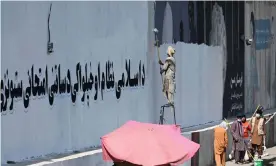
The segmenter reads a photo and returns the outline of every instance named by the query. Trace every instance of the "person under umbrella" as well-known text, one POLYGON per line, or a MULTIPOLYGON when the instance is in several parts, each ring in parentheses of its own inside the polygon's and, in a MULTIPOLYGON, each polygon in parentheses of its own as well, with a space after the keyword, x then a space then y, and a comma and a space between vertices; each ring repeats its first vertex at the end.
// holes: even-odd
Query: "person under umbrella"
POLYGON ((130 121, 125 124, 119 128, 112 132, 106 135, 101 138, 102 146, 103 153, 102 153, 104 161, 112 161, 116 163, 116 165, 126 165, 130 164, 133 165, 154 166, 179 165, 192 158, 199 149, 200 145, 188 139, 181 135, 180 131, 180 127, 175 125, 160 125, 148 123, 143 123, 134 121, 130 121))

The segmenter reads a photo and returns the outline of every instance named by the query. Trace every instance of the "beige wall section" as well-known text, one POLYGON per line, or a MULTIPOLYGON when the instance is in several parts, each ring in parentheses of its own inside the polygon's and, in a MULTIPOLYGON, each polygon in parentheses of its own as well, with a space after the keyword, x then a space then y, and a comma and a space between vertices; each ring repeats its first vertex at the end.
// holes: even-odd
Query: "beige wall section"
POLYGON ((259 104, 263 105, 265 109, 270 109, 276 107, 276 79, 275 72, 276 50, 276 43, 274 35, 272 35, 276 33, 276 23, 275 19, 276 15, 276 9, 275 5, 270 2, 263 1, 255 2, 246 2, 245 7, 245 36, 248 38, 252 38, 253 30, 251 21, 252 13, 254 14, 254 20, 265 19, 269 19, 270 21, 271 39, 268 41, 269 45, 267 49, 257 50, 255 48, 255 43, 250 46, 245 45, 245 108, 245 112, 252 112, 256 107, 259 104), (272 20, 274 16, 274 21, 272 20))

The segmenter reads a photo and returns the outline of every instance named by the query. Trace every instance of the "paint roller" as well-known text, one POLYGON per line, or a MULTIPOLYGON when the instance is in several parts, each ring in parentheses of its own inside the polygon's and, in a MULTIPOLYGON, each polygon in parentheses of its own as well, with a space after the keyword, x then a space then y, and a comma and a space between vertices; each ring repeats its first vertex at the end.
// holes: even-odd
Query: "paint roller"
MULTIPOLYGON (((158 37, 157 35, 159 31, 158 30, 157 28, 154 28, 153 31, 155 35, 155 44, 154 44, 157 48, 158 56, 158 60, 161 61, 160 54, 159 46, 160 48, 158 37)), ((163 77, 161 73, 160 73, 161 75, 161 79, 163 85, 163 77)), ((160 67, 160 71, 161 71, 161 65, 160 67)))

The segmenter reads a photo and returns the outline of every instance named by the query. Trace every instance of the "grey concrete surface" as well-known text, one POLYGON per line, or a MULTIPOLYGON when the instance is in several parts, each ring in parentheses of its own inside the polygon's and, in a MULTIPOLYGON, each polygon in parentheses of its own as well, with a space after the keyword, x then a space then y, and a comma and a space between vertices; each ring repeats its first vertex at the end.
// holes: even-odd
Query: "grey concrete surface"
MULTIPOLYGON (((220 120, 218 121, 213 121, 208 123, 195 125, 193 126, 183 127, 181 128, 181 132, 188 132, 195 131, 208 128, 217 125, 222 121, 220 120)), ((272 114, 276 112, 276 108, 272 109, 265 110, 263 115, 267 115, 272 114)), ((249 112, 251 113, 246 113, 246 117, 248 118, 252 117, 253 113, 254 112, 249 112)), ((230 122, 233 122, 236 118, 237 117, 233 117, 226 119, 230 122)))
MULTIPOLYGON (((263 158, 264 162, 264 166, 275 166, 276 164, 276 146, 273 147, 266 150, 266 153, 268 153, 268 156, 266 156, 263 158)), ((230 161, 229 160, 226 164, 226 166, 235 166, 239 164, 235 164, 234 160, 230 161)), ((254 163, 249 163, 247 164, 241 164, 244 166, 254 166, 254 163)))

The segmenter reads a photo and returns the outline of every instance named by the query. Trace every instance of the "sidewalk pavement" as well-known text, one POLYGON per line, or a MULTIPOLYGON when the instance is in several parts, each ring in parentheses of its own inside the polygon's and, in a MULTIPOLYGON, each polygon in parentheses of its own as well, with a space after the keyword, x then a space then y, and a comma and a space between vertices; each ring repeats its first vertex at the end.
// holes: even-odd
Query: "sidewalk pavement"
MULTIPOLYGON (((263 166, 272 166, 276 165, 276 146, 273 147, 268 149, 263 153, 268 153, 268 156, 266 156, 263 158, 264 162, 263 166)), ((235 166, 240 165, 242 164, 235 164, 234 160, 226 162, 226 166, 235 166)), ((241 165, 244 166, 254 166, 254 163, 251 163, 247 164, 243 164, 241 165)))

